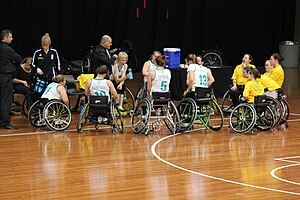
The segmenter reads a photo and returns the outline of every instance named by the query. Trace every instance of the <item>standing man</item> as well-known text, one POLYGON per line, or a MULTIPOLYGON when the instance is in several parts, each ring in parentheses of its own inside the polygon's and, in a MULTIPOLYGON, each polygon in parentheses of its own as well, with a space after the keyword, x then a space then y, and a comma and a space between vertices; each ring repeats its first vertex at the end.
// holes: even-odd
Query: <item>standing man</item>
POLYGON ((110 75, 112 72, 112 67, 116 60, 117 56, 118 55, 114 55, 112 56, 109 51, 109 50, 112 45, 112 39, 110 36, 106 35, 102 36, 100 44, 100 45, 97 46, 94 53, 93 66, 94 70, 94 72, 96 68, 102 65, 106 65, 108 67, 110 75))
POLYGON ((12 31, 6 29, 1 32, 0 55, 0 128, 8 129, 12 130, 17 129, 11 125, 10 122, 10 115, 12 104, 13 94, 13 90, 12 75, 16 69, 16 66, 20 65, 20 64, 22 60, 21 56, 17 54, 14 50, 14 49, 9 46, 13 40, 12 35, 12 31))

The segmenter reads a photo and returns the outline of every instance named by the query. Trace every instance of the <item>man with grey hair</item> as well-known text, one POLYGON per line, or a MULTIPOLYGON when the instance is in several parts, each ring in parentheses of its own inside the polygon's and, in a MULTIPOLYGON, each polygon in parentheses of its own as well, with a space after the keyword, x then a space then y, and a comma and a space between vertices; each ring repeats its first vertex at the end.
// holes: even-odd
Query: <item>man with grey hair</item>
POLYGON ((12 130, 16 128, 11 125, 10 122, 10 114, 12 105, 13 93, 13 88, 12 75, 15 71, 16 70, 16 66, 20 64, 22 60, 21 56, 15 52, 13 48, 8 45, 13 41, 12 35, 12 31, 6 29, 1 32, 0 55, 0 128, 8 129, 12 130))
POLYGON ((112 74, 112 66, 115 62, 117 57, 117 55, 113 55, 113 57, 110 53, 109 50, 112 44, 112 39, 110 36, 106 35, 102 36, 102 37, 99 45, 97 46, 94 53, 93 64, 93 68, 95 69, 99 66, 104 65, 108 66, 110 74, 111 72, 112 74))

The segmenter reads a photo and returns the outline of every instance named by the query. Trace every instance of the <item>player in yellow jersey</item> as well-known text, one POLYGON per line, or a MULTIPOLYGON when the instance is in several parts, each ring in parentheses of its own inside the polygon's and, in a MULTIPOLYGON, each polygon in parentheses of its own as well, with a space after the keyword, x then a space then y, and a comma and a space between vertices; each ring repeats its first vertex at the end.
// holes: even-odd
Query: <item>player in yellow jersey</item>
POLYGON ((241 99, 242 101, 246 101, 250 103, 253 103, 254 101, 254 97, 256 96, 263 95, 264 93, 264 88, 262 84, 258 81, 258 78, 260 75, 259 71, 250 67, 246 67, 244 70, 244 77, 246 76, 248 77, 248 81, 245 85, 244 91, 243 92, 243 96, 241 99))
POLYGON ((253 62, 253 58, 251 54, 247 53, 243 56, 242 61, 243 62, 235 67, 237 68, 235 68, 231 79, 232 79, 233 86, 231 87, 230 92, 230 97, 232 100, 233 106, 236 106, 239 102, 239 97, 242 93, 245 85, 248 80, 248 78, 243 77, 243 71, 245 67, 249 66, 253 68, 255 68, 255 66, 251 63, 253 62))
POLYGON ((280 63, 282 62, 284 58, 279 54, 277 53, 273 53, 270 58, 270 62, 273 67, 269 73, 269 77, 278 83, 281 88, 284 82, 284 71, 280 63))

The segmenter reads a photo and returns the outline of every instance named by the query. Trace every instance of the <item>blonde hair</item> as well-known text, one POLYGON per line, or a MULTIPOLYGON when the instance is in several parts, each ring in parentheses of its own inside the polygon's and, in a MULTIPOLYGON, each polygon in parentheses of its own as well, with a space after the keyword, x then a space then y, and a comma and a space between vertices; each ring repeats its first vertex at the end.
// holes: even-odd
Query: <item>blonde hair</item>
POLYGON ((46 43, 51 44, 51 39, 49 35, 49 33, 45 33, 43 37, 41 38, 41 42, 42 44, 46 43))
POLYGON ((64 75, 60 74, 56 76, 55 76, 52 78, 53 82, 58 83, 62 82, 67 79, 66 78, 64 75))
POLYGON ((27 57, 25 62, 24 63, 28 65, 31 65, 32 63, 32 57, 27 57))
POLYGON ((118 60, 120 60, 120 61, 124 59, 128 59, 128 56, 126 52, 119 52, 118 56, 118 60))
POLYGON ((196 55, 194 54, 190 54, 186 57, 185 61, 186 59, 187 62, 192 61, 192 63, 194 63, 195 65, 196 61, 196 55))

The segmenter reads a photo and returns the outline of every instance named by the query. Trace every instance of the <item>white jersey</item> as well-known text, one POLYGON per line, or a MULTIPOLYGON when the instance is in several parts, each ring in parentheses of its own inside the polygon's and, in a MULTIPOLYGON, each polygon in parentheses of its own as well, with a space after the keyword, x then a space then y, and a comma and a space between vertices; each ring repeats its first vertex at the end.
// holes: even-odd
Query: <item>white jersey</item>
POLYGON ((109 94, 110 90, 108 85, 108 81, 109 80, 100 78, 96 78, 91 80, 90 90, 91 96, 110 96, 109 94))
POLYGON ((171 73, 169 69, 156 69, 155 72, 155 76, 152 82, 152 86, 151 91, 154 92, 168 92, 169 90, 169 86, 171 77, 171 73))
MULTIPOLYGON (((148 73, 149 72, 150 73, 152 71, 156 70, 156 66, 153 62, 149 60, 150 61, 146 61, 149 62, 150 65, 148 73)), ((144 76, 144 83, 146 83, 148 79, 148 77, 146 76, 144 76)))
POLYGON ((58 83, 53 82, 49 84, 42 95, 41 98, 45 98, 49 100, 55 99, 60 100, 61 100, 61 97, 59 92, 58 91, 58 86, 60 86, 60 84, 58 83))
POLYGON ((208 88, 208 68, 201 65, 201 66, 197 64, 190 64, 188 67, 187 71, 194 71, 194 84, 192 90, 193 91, 195 91, 195 87, 208 88))
POLYGON ((123 77, 122 76, 122 74, 125 70, 125 65, 121 66, 123 67, 118 67, 118 63, 114 64, 116 65, 113 65, 112 69, 112 73, 110 79, 110 80, 114 80, 114 74, 116 70, 117 72, 118 79, 119 78, 123 77))

